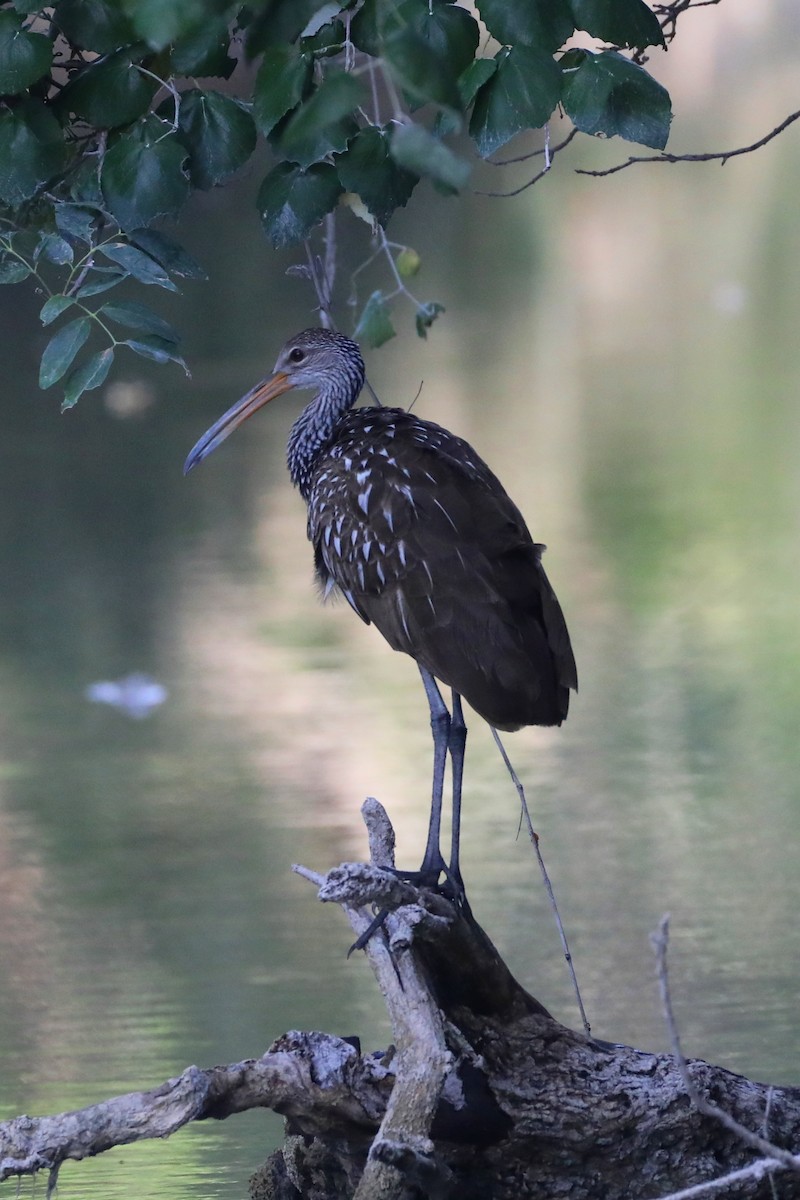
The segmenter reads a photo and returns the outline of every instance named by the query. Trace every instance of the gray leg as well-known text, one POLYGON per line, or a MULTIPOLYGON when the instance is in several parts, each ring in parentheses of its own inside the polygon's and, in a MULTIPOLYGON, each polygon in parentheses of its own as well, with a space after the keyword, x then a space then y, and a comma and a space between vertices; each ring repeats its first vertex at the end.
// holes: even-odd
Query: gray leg
POLYGON ((452 831, 451 854, 448 877, 458 893, 463 894, 464 889, 459 860, 462 785, 467 728, 464 720, 460 694, 452 689, 452 715, 449 732, 448 745, 451 759, 453 792, 452 809, 452 831))
POLYGON ((425 852, 419 875, 434 877, 434 883, 445 868, 440 849, 440 834, 444 777, 450 736, 451 718, 434 678, 426 668, 419 667, 429 706, 434 745, 432 800, 428 834, 425 852))

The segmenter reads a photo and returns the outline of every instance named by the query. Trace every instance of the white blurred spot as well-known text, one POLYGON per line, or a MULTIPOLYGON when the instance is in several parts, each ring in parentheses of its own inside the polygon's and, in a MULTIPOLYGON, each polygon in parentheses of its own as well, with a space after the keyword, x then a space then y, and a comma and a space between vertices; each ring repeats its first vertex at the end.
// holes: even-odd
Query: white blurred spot
POLYGON ((105 390, 103 398, 105 407, 109 414, 119 419, 128 419, 139 416, 148 410, 155 401, 155 394, 152 388, 143 381, 129 380, 112 382, 105 390))
POLYGON ((109 705, 135 719, 140 719, 146 717, 166 700, 168 693, 164 687, 151 677, 142 673, 133 673, 115 681, 101 681, 91 684, 86 688, 85 695, 88 700, 109 705))
POLYGON ((746 288, 741 284, 735 281, 724 281, 717 284, 712 291, 712 304, 716 311, 723 315, 730 316, 738 316, 746 309, 748 302, 748 293, 746 288))

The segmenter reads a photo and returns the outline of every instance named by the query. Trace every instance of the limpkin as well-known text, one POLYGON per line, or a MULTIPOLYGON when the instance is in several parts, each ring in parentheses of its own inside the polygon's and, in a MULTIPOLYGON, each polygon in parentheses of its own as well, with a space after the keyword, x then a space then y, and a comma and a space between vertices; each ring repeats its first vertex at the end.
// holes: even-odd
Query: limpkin
POLYGON ((468 443, 439 426, 396 407, 353 408, 365 381, 365 367, 358 344, 339 333, 313 327, 290 339, 281 350, 272 375, 255 386, 206 431, 188 455, 183 472, 191 470, 260 407, 290 389, 314 389, 316 394, 292 426, 287 449, 288 470, 308 507, 308 537, 313 545, 316 573, 325 597, 337 589, 364 622, 374 624, 393 649, 409 654, 418 664, 429 705, 434 744, 433 794, 426 848, 420 871, 411 874, 421 882, 436 884, 443 872, 452 892, 464 896, 459 861, 460 804, 466 734, 461 696, 495 729, 510 731, 528 725, 559 726, 567 716, 570 689, 577 689, 576 667, 562 610, 541 564, 543 546, 533 541, 521 514, 496 477, 468 443), (451 758, 453 794, 451 857, 446 865, 440 850, 443 784, 448 751, 451 758), (436 680, 452 689, 452 712, 447 709, 436 680))

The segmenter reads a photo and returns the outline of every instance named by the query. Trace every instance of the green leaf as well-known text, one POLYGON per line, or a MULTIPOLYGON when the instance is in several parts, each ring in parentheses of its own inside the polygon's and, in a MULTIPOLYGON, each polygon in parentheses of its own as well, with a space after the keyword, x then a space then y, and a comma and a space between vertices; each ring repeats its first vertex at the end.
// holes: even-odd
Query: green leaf
POLYGON ((342 150, 354 131, 351 122, 343 122, 354 110, 362 98, 362 86, 352 75, 340 70, 332 70, 306 102, 301 104, 289 119, 280 135, 280 151, 288 159, 306 168, 334 149, 342 150), (344 136, 332 146, 330 137, 341 122, 346 125, 341 131, 344 136))
POLYGON ((346 5, 346 0, 341 1, 337 0, 327 0, 309 20, 301 33, 302 38, 311 38, 317 35, 321 29, 337 16, 346 5))
POLYGON ((289 150, 285 150, 281 139, 282 126, 277 126, 269 140, 275 146, 279 156, 295 163, 305 169, 315 163, 329 160, 331 156, 344 151, 351 140, 358 132, 359 126, 354 117, 348 115, 320 129, 309 137, 306 142, 298 143, 289 150))
POLYGON ((663 149, 667 142, 671 119, 671 106, 668 92, 641 67, 613 50, 596 53, 582 51, 583 59, 577 69, 564 72, 563 106, 578 130, 591 135, 617 136, 658 149, 663 149))
POLYGON ((101 174, 101 184, 106 204, 122 229, 127 230, 147 225, 159 216, 176 214, 189 193, 189 180, 183 167, 188 153, 174 133, 168 132, 164 123, 151 116, 116 140, 104 157, 101 174))
POLYGON ((362 6, 353 16, 350 25, 350 37, 355 47, 371 57, 376 58, 381 57, 383 46, 382 36, 383 6, 382 0, 365 0, 362 6))
POLYGON ((164 270, 185 280, 208 280, 206 273, 197 261, 180 244, 159 229, 134 229, 127 239, 163 266, 164 270))
POLYGON ((437 301, 432 301, 423 304, 417 309, 416 316, 416 330, 419 337, 427 339, 427 331, 436 319, 439 314, 445 311, 445 307, 437 301))
POLYGON ((441 4, 431 7, 426 0, 404 0, 398 10, 398 16, 440 62, 447 64, 448 71, 455 77, 461 74, 473 61, 479 42, 479 28, 474 18, 462 8, 454 4, 441 4))
POLYGON ((50 297, 43 306, 39 314, 41 322, 44 326, 51 324, 65 309, 71 306, 74 302, 73 298, 61 294, 57 294, 50 297))
POLYGON ((455 73, 448 62, 430 49, 421 36, 408 27, 402 27, 389 34, 384 41, 383 55, 391 70, 393 76, 413 101, 420 105, 431 102, 457 109, 460 102, 455 73))
POLYGON ((126 340, 122 344, 127 345, 139 355, 162 364, 172 361, 180 365, 188 377, 190 373, 184 359, 175 352, 175 346, 173 342, 155 335, 143 334, 139 338, 126 340))
POLYGON ((4 256, 0 257, 0 285, 5 284, 12 284, 23 281, 32 273, 31 268, 24 262, 15 258, 4 256))
POLYGON ((64 202, 57 202, 54 206, 54 213, 56 225, 61 234, 72 237, 91 245, 94 240, 95 233, 100 215, 97 209, 64 202))
POLYGON ((303 99, 310 85, 313 67, 312 59, 300 53, 295 46, 275 45, 266 51, 255 82, 253 114, 258 128, 265 136, 269 135, 280 120, 303 99))
POLYGON ((501 51, 497 57, 497 70, 478 91, 469 125, 469 131, 481 156, 487 157, 521 131, 542 126, 548 121, 560 98, 562 77, 559 66, 550 55, 530 47, 519 45, 508 51, 501 51))
POLYGON ((569 0, 576 28, 586 31, 591 36, 618 46, 642 48, 652 45, 666 45, 658 19, 650 7, 642 0, 569 0))
POLYGON ((527 0, 523 3, 510 3, 506 0, 477 0, 477 6, 482 19, 495 39, 503 45, 508 46, 524 45, 534 47, 542 52, 551 53, 560 48, 572 33, 576 23, 568 0, 527 0))
POLYGON ((123 0, 122 6, 131 18, 136 32, 153 50, 160 50, 193 33, 222 12, 227 6, 220 0, 167 0, 123 0))
POLYGON ((4 10, 0 12, 0 94, 13 95, 20 93, 48 72, 52 59, 52 43, 45 35, 24 31, 20 17, 12 11, 4 10))
POLYGON ((272 170, 262 182, 257 201, 265 230, 276 250, 302 240, 323 217, 334 208, 342 189, 335 168, 328 164, 317 164, 306 170, 283 162, 272 170))
POLYGON ((120 265, 129 274, 144 284, 161 286, 168 290, 174 291, 178 290, 163 268, 147 254, 128 243, 119 242, 104 245, 98 248, 102 254, 120 265))
POLYGON ((179 39, 171 49, 171 62, 172 70, 175 74, 197 78, 208 77, 229 78, 236 66, 236 59, 228 55, 231 39, 229 30, 227 15, 223 14, 220 18, 209 22, 179 39))
POLYGON ((14 109, 0 112, 0 200, 14 208, 29 199, 54 176, 59 173, 65 164, 67 153, 60 125, 41 102, 31 99, 24 102, 14 109))
POLYGON ((124 327, 155 335, 176 346, 180 341, 180 336, 169 323, 143 304, 133 301, 120 301, 116 303, 106 303, 98 310, 100 315, 124 327))
POLYGON ((100 130, 130 124, 148 110, 158 86, 157 82, 137 68, 137 62, 143 57, 127 48, 94 63, 72 77, 59 96, 57 106, 60 113, 72 113, 100 130))
POLYGON ((390 145, 390 153, 396 163, 408 171, 428 177, 452 193, 458 192, 466 185, 471 169, 470 164, 458 156, 424 127, 414 124, 395 126, 390 145))
POLYGON ((404 169, 395 162, 390 153, 389 137, 387 131, 369 127, 360 131, 352 140, 344 153, 336 156, 336 167, 341 183, 346 191, 356 193, 379 223, 385 226, 396 208, 405 206, 419 178, 417 173, 404 169))
POLYGON ((364 341, 372 348, 377 348, 396 335, 392 325, 387 307, 380 291, 375 291, 369 298, 362 312, 354 333, 355 338, 364 341))
POLYGON ((206 190, 226 180, 248 160, 256 145, 256 129, 251 115, 241 102, 213 90, 191 89, 182 93, 179 116, 179 139, 189 152, 189 174, 193 186, 206 190))
POLYGON ((321 6, 321 0, 270 0, 246 28, 246 54, 250 60, 271 47, 294 43, 321 6))
POLYGON ((74 256, 73 248, 66 240, 54 232, 45 231, 39 234, 39 243, 34 255, 36 261, 42 255, 49 261, 55 265, 66 265, 72 263, 74 256))
POLYGON ((114 349, 109 347, 92 355, 87 361, 70 373, 65 382, 65 392, 61 407, 62 412, 73 407, 83 392, 97 388, 105 381, 114 358, 114 349))
MULTIPOLYGON (((112 272, 99 280, 95 279, 82 285, 75 294, 75 299, 84 299, 104 292, 112 288, 130 276, 127 271, 112 272)), ((94 275, 98 268, 95 268, 94 275)))
POLYGON ((312 20, 307 27, 298 43, 303 53, 317 60, 323 58, 336 56, 342 52, 346 39, 344 23, 339 19, 323 24, 312 37, 305 33, 307 29, 314 26, 319 13, 312 20))
POLYGON ((101 161, 93 156, 81 159, 69 177, 69 197, 76 205, 84 205, 94 208, 99 214, 105 218, 105 204, 98 177, 101 161))
POLYGON ((73 320, 63 327, 51 338, 42 355, 39 376, 39 385, 42 390, 48 388, 62 377, 71 365, 77 353, 88 338, 91 326, 90 317, 84 316, 73 320))
POLYGON ((54 16, 56 23, 73 45, 96 53, 105 54, 134 41, 134 32, 131 23, 114 0, 59 0, 54 16))
POLYGON ((130 233, 129 240, 137 246, 158 263, 169 273, 178 277, 198 279, 202 280, 207 278, 207 273, 187 251, 177 242, 160 231, 137 229, 130 233))
POLYGON ((490 79, 495 72, 498 64, 496 59, 479 58, 474 60, 472 64, 463 72, 458 81, 459 91, 463 107, 468 108, 473 102, 479 89, 490 79))

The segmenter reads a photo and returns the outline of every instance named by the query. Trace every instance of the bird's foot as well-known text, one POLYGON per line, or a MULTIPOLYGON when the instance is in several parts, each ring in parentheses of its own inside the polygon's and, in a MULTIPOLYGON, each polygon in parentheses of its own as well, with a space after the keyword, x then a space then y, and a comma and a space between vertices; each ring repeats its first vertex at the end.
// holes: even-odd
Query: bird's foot
MULTIPOLYGON (((448 900, 465 916, 471 917, 471 909, 467 900, 464 884, 458 865, 448 866, 440 856, 431 862, 424 861, 418 870, 410 870, 386 866, 382 868, 398 878, 411 884, 415 887, 428 889, 448 900), (439 882, 443 874, 444 880, 439 882)), ((391 910, 382 906, 377 912, 368 926, 350 947, 347 953, 348 959, 354 951, 363 949, 374 935, 383 928, 391 910)))
POLYGON ((389 914, 390 909, 382 908, 378 912, 368 926, 348 949, 346 958, 348 958, 356 951, 364 949, 369 941, 378 930, 382 928, 389 914))
MULTIPOLYGON (((453 903, 460 912, 469 917, 471 912, 460 871, 453 871, 442 862, 438 867, 431 867, 423 863, 420 869, 414 871, 388 867, 382 868, 399 878, 419 888, 427 888, 453 903), (446 875, 444 880, 440 885, 439 880, 442 874, 446 875)), ((347 953, 348 958, 355 951, 364 949, 372 937, 383 928, 391 910, 387 908, 380 908, 368 926, 350 947, 347 953)))
POLYGON ((434 890, 438 890, 440 876, 448 870, 443 863, 432 867, 425 864, 416 870, 393 868, 385 868, 397 877, 419 888, 425 887, 434 890))
POLYGON ((440 856, 431 863, 424 861, 418 871, 399 870, 391 867, 392 873, 418 887, 429 888, 459 906, 466 905, 466 894, 462 876, 457 864, 448 866, 440 856), (439 882, 443 874, 445 880, 439 882))

